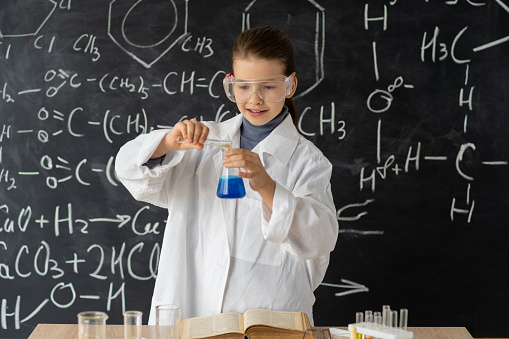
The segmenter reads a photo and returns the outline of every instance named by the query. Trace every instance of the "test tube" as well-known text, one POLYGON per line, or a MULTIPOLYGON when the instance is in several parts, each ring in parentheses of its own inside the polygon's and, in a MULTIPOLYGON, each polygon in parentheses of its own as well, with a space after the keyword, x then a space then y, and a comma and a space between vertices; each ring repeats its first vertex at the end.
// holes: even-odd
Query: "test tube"
POLYGON ((373 315, 374 323, 380 325, 382 325, 382 317, 381 312, 374 312, 373 315))
POLYGON ((365 321, 365 322, 372 323, 373 321, 373 312, 370 310, 366 310, 364 315, 365 321))
MULTIPOLYGON (((362 323, 364 319, 363 320, 364 316, 364 313, 362 312, 356 312, 356 323, 362 323)), ((357 333, 357 339, 362 339, 362 335, 361 333, 357 333)))
MULTIPOLYGON (((370 310, 366 310, 364 315, 365 321, 365 322, 369 323, 373 323, 373 312, 370 310)), ((372 337, 366 334, 365 339, 372 339, 372 337)))
POLYGON ((408 319, 408 309, 404 308, 400 309, 400 319, 399 326, 400 328, 405 330, 407 329, 408 319))
POLYGON ((398 312, 396 310, 392 310, 394 311, 391 311, 391 322, 390 326, 396 328, 398 327, 398 312))
POLYGON ((390 326, 391 324, 391 313, 390 306, 388 305, 383 305, 382 316, 382 325, 385 326, 390 326))
MULTIPOLYGON (((206 139, 203 145, 210 146, 215 146, 219 147, 232 148, 232 142, 230 141, 222 140, 206 139)), ((187 140, 182 137, 177 137, 176 141, 183 144, 185 143, 189 143, 187 140)))

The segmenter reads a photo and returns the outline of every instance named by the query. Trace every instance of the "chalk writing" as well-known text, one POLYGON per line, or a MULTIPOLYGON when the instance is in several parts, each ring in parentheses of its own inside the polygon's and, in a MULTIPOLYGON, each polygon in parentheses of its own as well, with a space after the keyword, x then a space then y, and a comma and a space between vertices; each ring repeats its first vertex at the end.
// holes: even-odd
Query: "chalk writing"
MULTIPOLYGON (((4 241, 0 242, 0 251, 4 252, 8 251, 15 254, 8 261, 0 260, 0 279, 7 280, 31 279, 35 276, 48 278, 59 281, 52 289, 48 298, 41 303, 26 317, 22 320, 20 314, 25 314, 26 310, 20 306, 21 295, 15 297, 16 311, 11 313, 7 312, 9 299, 3 299, 0 314, 3 329, 9 328, 6 320, 10 317, 14 317, 14 327, 19 329, 20 324, 32 318, 45 307, 49 301, 58 308, 69 308, 74 304, 77 298, 100 300, 100 297, 77 291, 73 283, 64 283, 61 279, 67 280, 68 274, 88 274, 91 278, 103 281, 118 275, 123 281, 127 278, 142 281, 156 278, 160 247, 157 243, 153 245, 148 245, 141 241, 128 248, 126 243, 108 248, 99 244, 90 244, 84 253, 69 250, 68 254, 59 254, 58 258, 53 255, 52 245, 45 240, 41 240, 38 244, 24 244, 14 247, 4 241), (149 270, 149 275, 136 269, 140 260, 147 260, 146 266, 149 270)), ((72 203, 65 206, 56 206, 53 218, 46 218, 43 214, 39 216, 35 215, 31 206, 27 206, 21 209, 17 215, 11 217, 12 212, 8 205, 3 204, 0 209, 3 215, 0 228, 0 233, 30 232, 35 229, 42 229, 53 224, 52 228, 56 237, 62 236, 64 231, 70 236, 78 232, 84 234, 98 230, 96 225, 113 223, 120 232, 124 232, 128 228, 137 236, 145 236, 151 234, 158 234, 159 222, 140 225, 139 218, 151 208, 148 206, 141 207, 134 215, 121 215, 114 218, 97 217, 86 219, 74 218, 72 203)), ((112 300, 120 296, 114 292, 110 283, 110 296, 107 302, 111 305, 112 300)), ((125 304, 125 295, 121 295, 122 303, 125 304)))
POLYGON ((0 59, 9 59, 11 47, 11 44, 6 44, 5 46, 1 40, 0 42, 0 59))
POLYGON ((55 42, 55 36, 52 36, 48 43, 47 39, 48 40, 44 35, 40 35, 35 39, 33 44, 34 48, 42 50, 47 48, 47 53, 52 53, 55 42))
POLYGON ((189 35, 184 41, 182 45, 181 49, 186 52, 194 51, 199 53, 203 55, 203 58, 211 57, 214 53, 213 47, 212 45, 213 41, 211 38, 203 37, 193 37, 193 35, 189 35))
POLYGON ((314 136, 317 134, 315 132, 311 132, 307 129, 315 124, 319 124, 319 135, 323 136, 326 132, 327 128, 330 134, 337 133, 339 140, 346 138, 346 122, 342 120, 336 120, 335 103, 331 101, 330 107, 330 111, 326 111, 323 105, 320 108, 319 121, 315 123, 315 118, 311 118, 310 119, 308 115, 316 116, 312 111, 312 107, 307 107, 299 114, 298 127, 299 131, 304 135, 309 136, 314 136), (309 120, 313 122, 306 122, 309 120))
POLYGON ((83 34, 76 40, 72 48, 76 51, 82 51, 91 55, 92 59, 94 62, 98 61, 101 55, 99 51, 99 48, 95 45, 96 43, 97 36, 87 34, 83 34))
MULTIPOLYGON (((157 62, 187 35, 188 7, 188 1, 184 0, 170 1, 162 11, 155 12, 145 9, 146 4, 141 1, 135 1, 129 0, 122 3, 116 0, 112 0, 109 5, 108 26, 108 35, 117 46, 128 55, 148 69, 157 62), (153 41, 151 36, 144 36, 144 39, 138 42, 133 39, 128 31, 127 26, 131 20, 142 20, 148 22, 156 21, 155 25, 160 25, 165 27, 164 32, 159 40, 153 41), (155 55, 148 53, 148 49, 155 51, 155 55)), ((137 29, 142 29, 139 25, 137 29)))
POLYGON ((1 92, 1 99, 8 103, 14 103, 15 100, 13 98, 8 92, 7 87, 7 83, 4 83, 1 92))
POLYGON ((79 88, 81 85, 81 83, 76 81, 77 74, 70 74, 70 72, 59 69, 58 71, 54 70, 48 70, 44 77, 44 82, 53 82, 54 78, 59 78, 64 81, 59 81, 59 79, 55 80, 59 82, 55 85, 50 86, 46 92, 47 97, 54 97, 58 92, 61 88, 69 82, 69 85, 73 88, 79 88))
MULTIPOLYGON (((506 0, 484 1, 478 0, 404 1, 355 1, 305 0, 287 1, 253 0, 237 5, 222 0, 213 3, 182 0, 119 0, 78 2, 70 0, 6 1, 0 22, 0 285, 0 337, 28 337, 34 326, 42 321, 76 322, 75 314, 84 308, 108 311, 112 323, 123 323, 122 311, 129 307, 143 309, 147 318, 167 217, 163 209, 135 201, 120 183, 114 171, 115 155, 125 142, 155 129, 167 129, 183 119, 223 122, 241 113, 225 96, 222 81, 231 68, 230 45, 240 31, 260 25, 275 25, 291 37, 296 52, 298 87, 293 99, 297 110, 296 130, 323 151, 333 166, 331 187, 340 228, 338 247, 332 254, 327 278, 317 291, 316 323, 332 323, 329 313, 346 318, 363 294, 375 298, 398 297, 377 285, 388 276, 408 295, 431 295, 442 301, 471 293, 454 283, 478 278, 452 276, 430 265, 444 255, 454 267, 466 267, 474 259, 489 265, 494 294, 507 286, 506 276, 498 273, 497 258, 503 261, 507 253, 496 247, 506 221, 509 157, 507 153, 508 67, 507 59, 509 6, 506 0), (435 245, 438 238, 449 242, 447 249, 435 245), (391 268, 394 256, 403 263, 391 268), (411 275, 413 281, 398 281, 411 275), (358 273, 361 266, 370 274, 358 273), (453 233, 458 241, 448 241, 453 233)), ((480 319, 476 324, 457 323, 470 329, 486 322, 481 308, 457 310, 459 319, 480 319)), ((434 307, 430 313, 421 299, 412 306, 438 317, 445 307, 434 307)), ((507 303, 502 297, 494 310, 500 314, 507 303)))

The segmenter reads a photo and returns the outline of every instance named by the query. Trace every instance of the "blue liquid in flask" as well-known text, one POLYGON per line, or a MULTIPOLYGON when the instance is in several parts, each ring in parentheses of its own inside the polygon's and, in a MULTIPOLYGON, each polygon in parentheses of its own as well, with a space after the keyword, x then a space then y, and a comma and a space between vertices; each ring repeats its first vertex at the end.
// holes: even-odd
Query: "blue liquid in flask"
POLYGON ((241 177, 234 175, 227 176, 220 176, 217 192, 217 197, 225 199, 235 199, 244 197, 246 193, 245 190, 243 181, 241 177))

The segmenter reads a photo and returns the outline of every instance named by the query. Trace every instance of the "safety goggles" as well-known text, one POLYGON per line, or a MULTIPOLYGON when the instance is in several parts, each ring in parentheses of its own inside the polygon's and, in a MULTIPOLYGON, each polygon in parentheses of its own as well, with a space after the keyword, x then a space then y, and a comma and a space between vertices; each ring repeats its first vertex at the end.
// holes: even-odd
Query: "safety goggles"
POLYGON ((296 73, 294 71, 290 76, 278 75, 273 77, 262 79, 242 79, 234 77, 232 73, 230 73, 223 79, 223 84, 227 97, 232 101, 236 103, 247 103, 255 92, 265 102, 273 103, 281 101, 291 94, 296 73))

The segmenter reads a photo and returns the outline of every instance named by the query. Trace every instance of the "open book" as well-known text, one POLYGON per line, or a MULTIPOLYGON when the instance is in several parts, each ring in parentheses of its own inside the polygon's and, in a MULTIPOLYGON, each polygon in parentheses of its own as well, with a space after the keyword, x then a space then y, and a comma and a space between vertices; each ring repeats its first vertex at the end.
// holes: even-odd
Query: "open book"
POLYGON ((233 312, 207 316, 184 319, 181 324, 181 339, 206 338, 242 338, 245 336, 252 339, 265 338, 275 338, 280 337, 301 339, 305 330, 311 328, 309 320, 306 314, 302 312, 295 312, 275 311, 260 309, 251 309, 242 314, 233 312))

